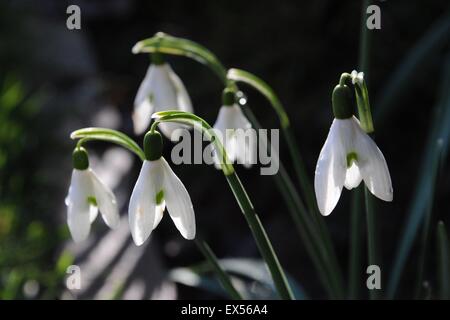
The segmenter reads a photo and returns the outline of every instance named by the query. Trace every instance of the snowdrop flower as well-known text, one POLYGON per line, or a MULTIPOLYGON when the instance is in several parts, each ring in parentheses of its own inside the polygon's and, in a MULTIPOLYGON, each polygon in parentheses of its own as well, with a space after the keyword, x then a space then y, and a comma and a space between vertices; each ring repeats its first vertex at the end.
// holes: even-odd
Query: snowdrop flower
POLYGON ((351 77, 352 83, 353 85, 358 84, 360 85, 358 86, 362 86, 364 79, 364 73, 362 72, 358 72, 355 70, 353 70, 350 75, 351 77))
MULTIPOLYGON (((252 128, 251 124, 244 114, 240 106, 235 101, 235 93, 229 89, 225 89, 223 93, 223 104, 220 110, 216 121, 213 127, 222 143, 230 161, 232 162, 236 161, 244 166, 249 167, 256 162, 256 143, 257 139, 256 132, 250 128, 252 128)), ((215 154, 214 159, 216 167, 220 169, 221 160, 215 154)))
POLYGON ((196 230, 194 210, 189 194, 181 181, 175 174, 162 156, 162 136, 157 132, 150 132, 145 135, 144 142, 144 150, 146 158, 141 169, 138 179, 132 193, 129 205, 129 222, 132 236, 136 245, 142 245, 158 225, 162 218, 166 206, 168 212, 176 227, 184 238, 190 240, 194 238, 196 230))
POLYGON ((85 149, 81 147, 77 147, 73 154, 73 169, 70 187, 66 201, 67 209, 67 221, 70 232, 74 241, 79 242, 86 239, 89 235, 91 223, 96 219, 99 210, 104 221, 110 228, 116 228, 119 223, 119 213, 116 199, 113 193, 106 185, 102 183, 93 170, 89 168, 89 164, 88 155, 85 149))
MULTIPOLYGON (((134 110, 132 116, 135 134, 142 134, 148 128, 151 121, 151 114, 155 112, 169 110, 177 110, 189 112, 193 112, 191 101, 184 85, 180 79, 173 71, 169 64, 165 63, 160 53, 152 53, 152 63, 149 67, 146 75, 139 88, 134 101, 134 110)), ((174 130, 184 126, 173 123, 162 123, 159 127, 166 136, 170 139, 174 130)))
POLYGON ((389 171, 384 156, 375 143, 361 128, 359 122, 353 115, 350 98, 352 94, 346 85, 338 85, 333 92, 333 110, 335 117, 324 145, 320 153, 316 168, 314 185, 318 206, 322 215, 329 215, 335 207, 339 199, 344 185, 349 190, 358 186, 362 180, 373 195, 385 201, 393 201, 393 191, 389 171))

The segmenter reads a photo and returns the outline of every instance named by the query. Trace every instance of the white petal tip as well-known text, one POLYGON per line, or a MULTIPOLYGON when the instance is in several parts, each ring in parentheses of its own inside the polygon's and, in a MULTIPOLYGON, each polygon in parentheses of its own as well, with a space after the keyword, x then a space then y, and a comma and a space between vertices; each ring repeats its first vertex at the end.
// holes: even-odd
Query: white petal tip
POLYGON ((137 239, 134 237, 132 237, 134 242, 136 246, 140 246, 144 244, 143 243, 147 240, 141 239, 137 239))
POLYGON ((140 51, 142 47, 142 46, 141 42, 136 43, 133 47, 132 50, 133 55, 134 54, 136 54, 140 53, 140 51))
POLYGON ((191 234, 184 234, 184 235, 182 234, 183 237, 187 240, 191 240, 195 239, 195 232, 191 234))
POLYGON ((319 209, 320 212, 322 216, 329 216, 333 210, 325 210, 327 211, 319 209))

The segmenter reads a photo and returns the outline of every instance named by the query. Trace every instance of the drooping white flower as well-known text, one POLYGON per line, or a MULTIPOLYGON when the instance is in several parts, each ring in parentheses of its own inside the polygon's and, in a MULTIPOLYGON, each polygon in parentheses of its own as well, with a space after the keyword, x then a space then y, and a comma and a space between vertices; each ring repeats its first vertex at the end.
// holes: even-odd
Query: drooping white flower
MULTIPOLYGON (((141 134, 148 128, 151 121, 151 114, 155 112, 169 110, 177 110, 189 112, 193 110, 190 98, 183 83, 180 79, 173 71, 170 65, 158 59, 157 61, 150 65, 147 71, 146 75, 139 88, 134 101, 134 110, 132 116, 135 134, 141 134)), ((162 123, 159 127, 166 137, 170 138, 174 130, 184 126, 174 123, 162 123)))
POLYGON ((67 214, 67 220, 70 232, 75 242, 79 242, 86 239, 89 235, 91 224, 95 219, 100 211, 103 219, 110 228, 116 228, 119 223, 119 215, 117 203, 115 196, 111 190, 101 181, 92 169, 88 167, 87 155, 84 149, 74 151, 74 159, 78 159, 83 158, 81 162, 74 160, 74 167, 68 194, 65 201, 68 209, 67 214))
POLYGON ((353 85, 358 84, 361 86, 362 86, 364 79, 364 73, 362 72, 358 72, 355 70, 353 70, 350 75, 351 75, 352 83, 353 85))
POLYGON ((384 156, 375 143, 361 128, 358 120, 353 116, 345 119, 334 119, 327 138, 323 147, 320 153, 315 172, 315 179, 314 183, 317 201, 320 212, 324 215, 329 215, 335 207, 339 199, 344 185, 349 190, 358 186, 362 180, 373 195, 385 201, 393 201, 393 190, 389 171, 384 156))
MULTIPOLYGON (((166 208, 176 227, 184 238, 190 240, 194 238, 196 232, 195 217, 192 203, 189 194, 181 181, 172 170, 167 162, 161 155, 161 146, 155 146, 155 142, 158 144, 163 143, 153 140, 149 148, 145 141, 146 158, 141 169, 139 176, 132 193, 129 205, 129 222, 132 236, 136 245, 142 245, 158 225, 162 218, 165 208, 166 208), (150 152, 146 150, 151 148, 151 155, 147 157, 150 152)), ((159 133, 147 133, 146 140, 149 135, 156 134, 160 137, 159 133)))
MULTIPOLYGON (((257 149, 257 138, 256 133, 252 128, 251 124, 244 114, 240 106, 234 102, 234 93, 226 89, 224 92, 223 105, 220 109, 217 119, 213 127, 217 132, 222 144, 223 144, 229 159, 232 162, 236 161, 238 163, 248 167, 256 163, 257 149)), ((220 160, 218 156, 214 156, 215 166, 220 169, 221 158, 220 160)))

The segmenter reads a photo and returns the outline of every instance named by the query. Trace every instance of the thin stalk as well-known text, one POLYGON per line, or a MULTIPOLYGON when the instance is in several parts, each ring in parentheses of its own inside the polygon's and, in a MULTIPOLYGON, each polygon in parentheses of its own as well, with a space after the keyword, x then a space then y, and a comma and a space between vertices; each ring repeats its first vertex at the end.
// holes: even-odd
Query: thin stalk
MULTIPOLYGON (((330 255, 326 248, 317 228, 307 210, 304 203, 299 196, 290 177, 281 161, 279 161, 279 172, 274 177, 276 184, 288 207, 289 212, 296 225, 299 234, 313 262, 330 298, 338 299, 343 297, 343 293, 342 276, 339 271, 339 268, 335 268, 336 263, 334 264, 329 261, 330 255)), ((252 124, 253 128, 257 129, 262 128, 250 108, 244 106, 243 111, 252 124)), ((270 144, 265 147, 269 150, 271 149, 270 144)))
POLYGON ((211 268, 215 273, 219 281, 225 290, 233 300, 243 300, 243 298, 239 292, 235 289, 228 274, 223 270, 219 263, 217 258, 210 248, 208 244, 204 241, 197 238, 196 237, 195 242, 197 246, 204 256, 208 262, 211 268))
MULTIPOLYGON (((378 245, 377 228, 375 216, 372 203, 373 199, 367 187, 364 188, 365 202, 366 212, 367 234, 368 256, 368 264, 380 266, 378 249, 378 245)), ((376 289, 369 290, 369 295, 370 299, 378 299, 380 295, 380 290, 376 289)))
POLYGON ((269 269, 272 275, 274 283, 281 298, 287 300, 293 300, 294 296, 277 256, 272 246, 265 230, 249 198, 236 173, 234 172, 231 174, 225 176, 242 211, 245 217, 253 235, 263 258, 266 262, 269 269))
POLYGON ((268 267, 276 288, 281 299, 291 300, 295 298, 276 254, 264 228, 259 219, 249 198, 236 173, 233 166, 230 162, 225 149, 220 140, 209 124, 201 118, 191 113, 185 112, 168 111, 164 112, 157 112, 152 117, 156 120, 153 125, 155 127, 162 122, 174 122, 192 126, 196 129, 202 131, 213 143, 219 159, 224 159, 224 163, 221 163, 221 167, 224 174, 247 222, 260 252, 268 267))
POLYGON ((361 236, 362 218, 361 207, 362 193, 363 187, 359 186, 352 194, 352 198, 351 217, 351 227, 350 241, 349 246, 350 246, 349 269, 349 284, 348 295, 349 299, 358 299, 359 295, 360 286, 361 280, 361 236))
POLYGON ((443 300, 450 300, 450 280, 449 273, 450 269, 449 254, 449 246, 448 239, 444 224, 441 220, 438 224, 437 231, 438 265, 439 294, 439 298, 443 300))
MULTIPOLYGON (((371 4, 372 0, 364 0, 362 6, 361 11, 360 34, 359 61, 359 70, 364 72, 364 80, 367 84, 369 80, 370 62, 370 53, 372 34, 366 25, 366 13, 367 7, 371 4)), ((373 207, 373 200, 369 191, 366 186, 364 191, 366 212, 367 234, 368 256, 368 261, 369 265, 376 265, 380 266, 378 247, 376 232, 376 219, 373 207)), ((369 295, 371 299, 379 298, 379 291, 375 289, 370 291, 369 295)), ((372 119, 369 109, 364 110, 370 115, 368 116, 362 114, 358 115, 360 119, 372 119)), ((370 124, 363 127, 373 128, 373 124, 370 124)))
MULTIPOLYGON (((301 203, 302 207, 297 207, 297 211, 292 214, 295 222, 299 218, 308 224, 307 228, 316 240, 316 245, 325 249, 322 253, 325 266, 329 271, 334 282, 335 288, 343 294, 343 279, 334 248, 332 244, 330 235, 323 218, 317 207, 314 191, 305 166, 293 134, 288 115, 281 101, 278 97, 275 92, 264 80, 249 72, 242 70, 233 68, 228 70, 227 77, 229 80, 246 83, 255 89, 265 97, 268 101, 278 117, 283 134, 286 141, 296 175, 307 204, 307 211, 302 201, 295 201, 301 203), (301 217, 294 217, 294 215, 298 215, 301 217)), ((255 129, 261 128, 255 117, 249 108, 243 107, 244 111, 255 129)), ((283 184, 287 186, 294 185, 287 174, 285 177, 281 176, 283 184)), ((289 189, 295 193, 291 199, 299 199, 295 188, 289 189)), ((281 183, 276 185, 282 186, 281 183)), ((237 91, 237 84, 235 88, 237 91)))
POLYGON ((359 48, 359 69, 365 73, 365 79, 370 71, 370 65, 369 67, 370 57, 371 43, 372 37, 372 33, 367 27, 366 23, 367 15, 366 10, 371 4, 373 0, 363 0, 361 11, 360 31, 359 48))
MULTIPOLYGON (((418 263, 418 274, 415 294, 416 298, 420 297, 425 269, 425 265, 430 234, 431 222, 432 218, 433 202, 436 184, 435 182, 431 187, 430 194, 430 200, 427 205, 428 206, 426 212, 423 230, 422 231, 422 235, 418 263)), ((437 177, 442 153, 442 145, 436 142, 437 155, 434 162, 432 164, 429 169, 429 173, 432 177, 432 181, 437 181, 437 177)))

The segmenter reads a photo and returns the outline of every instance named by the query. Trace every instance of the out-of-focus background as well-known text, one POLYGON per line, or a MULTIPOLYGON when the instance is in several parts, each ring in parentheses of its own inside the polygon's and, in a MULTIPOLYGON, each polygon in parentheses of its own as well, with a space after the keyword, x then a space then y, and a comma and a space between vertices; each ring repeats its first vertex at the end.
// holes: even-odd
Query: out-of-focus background
MULTIPOLYGON (((216 54, 226 66, 247 70, 265 79, 275 90, 287 108, 302 155, 312 179, 316 161, 332 120, 330 94, 341 73, 357 70, 361 1, 189 1, 177 0, 155 1, 121 0, 59 1, 1 0, 0 5, 0 299, 41 299, 148 299, 223 298, 225 293, 210 274, 202 275, 203 260, 194 243, 184 240, 167 216, 143 247, 136 247, 130 237, 126 213, 131 189, 139 173, 140 163, 136 157, 120 148, 102 143, 89 143, 90 161, 101 177, 116 193, 123 218, 119 230, 109 231, 100 218, 94 223, 89 240, 81 244, 73 244, 65 224, 66 210, 64 202, 71 176, 71 154, 74 144, 69 137, 70 132, 81 127, 100 126, 121 130, 141 142, 142 138, 133 135, 131 116, 133 98, 149 64, 148 55, 133 55, 130 50, 135 43, 160 31, 199 42, 216 54), (73 263, 81 267, 82 289, 70 291, 65 288, 66 268, 73 263), (66 9, 71 3, 81 7, 81 30, 68 30, 66 9)), ((382 270, 388 276, 420 176, 428 169, 422 166, 432 125, 433 113, 441 98, 444 71, 449 62, 449 1, 389 1, 374 1, 381 9, 381 30, 374 30, 371 54, 369 89, 374 115, 377 142, 389 165, 395 194, 393 203, 376 202, 383 261, 382 270)), ((172 166, 188 189, 195 207, 198 233, 241 279, 239 283, 251 298, 272 298, 274 294, 245 221, 221 172, 205 165, 172 166)), ((249 170, 239 166, 238 172, 265 226, 283 265, 296 287, 298 297, 322 298, 326 295, 271 176, 260 176, 258 166, 249 170)), ((222 83, 205 67, 184 57, 168 57, 169 61, 186 86, 197 114, 214 124, 221 101, 222 83)), ((348 270, 350 192, 345 191, 334 213, 326 218, 343 270, 348 270)), ((449 223, 450 169, 443 160, 435 188, 432 224, 439 218, 449 223)), ((254 91, 246 90, 248 104, 265 128, 278 128, 277 118, 266 101, 254 91)), ((414 247, 401 281, 400 296, 407 296, 416 273, 417 246, 414 247)), ((435 248, 429 250, 426 278, 433 293, 435 248)), ((285 143, 281 140, 281 158, 290 173, 294 174, 285 143)), ((361 269, 361 297, 365 297, 365 272, 361 269)), ((365 231, 362 227, 360 240, 365 253, 365 231)), ((166 140, 164 153, 169 156, 172 145, 166 140)))

